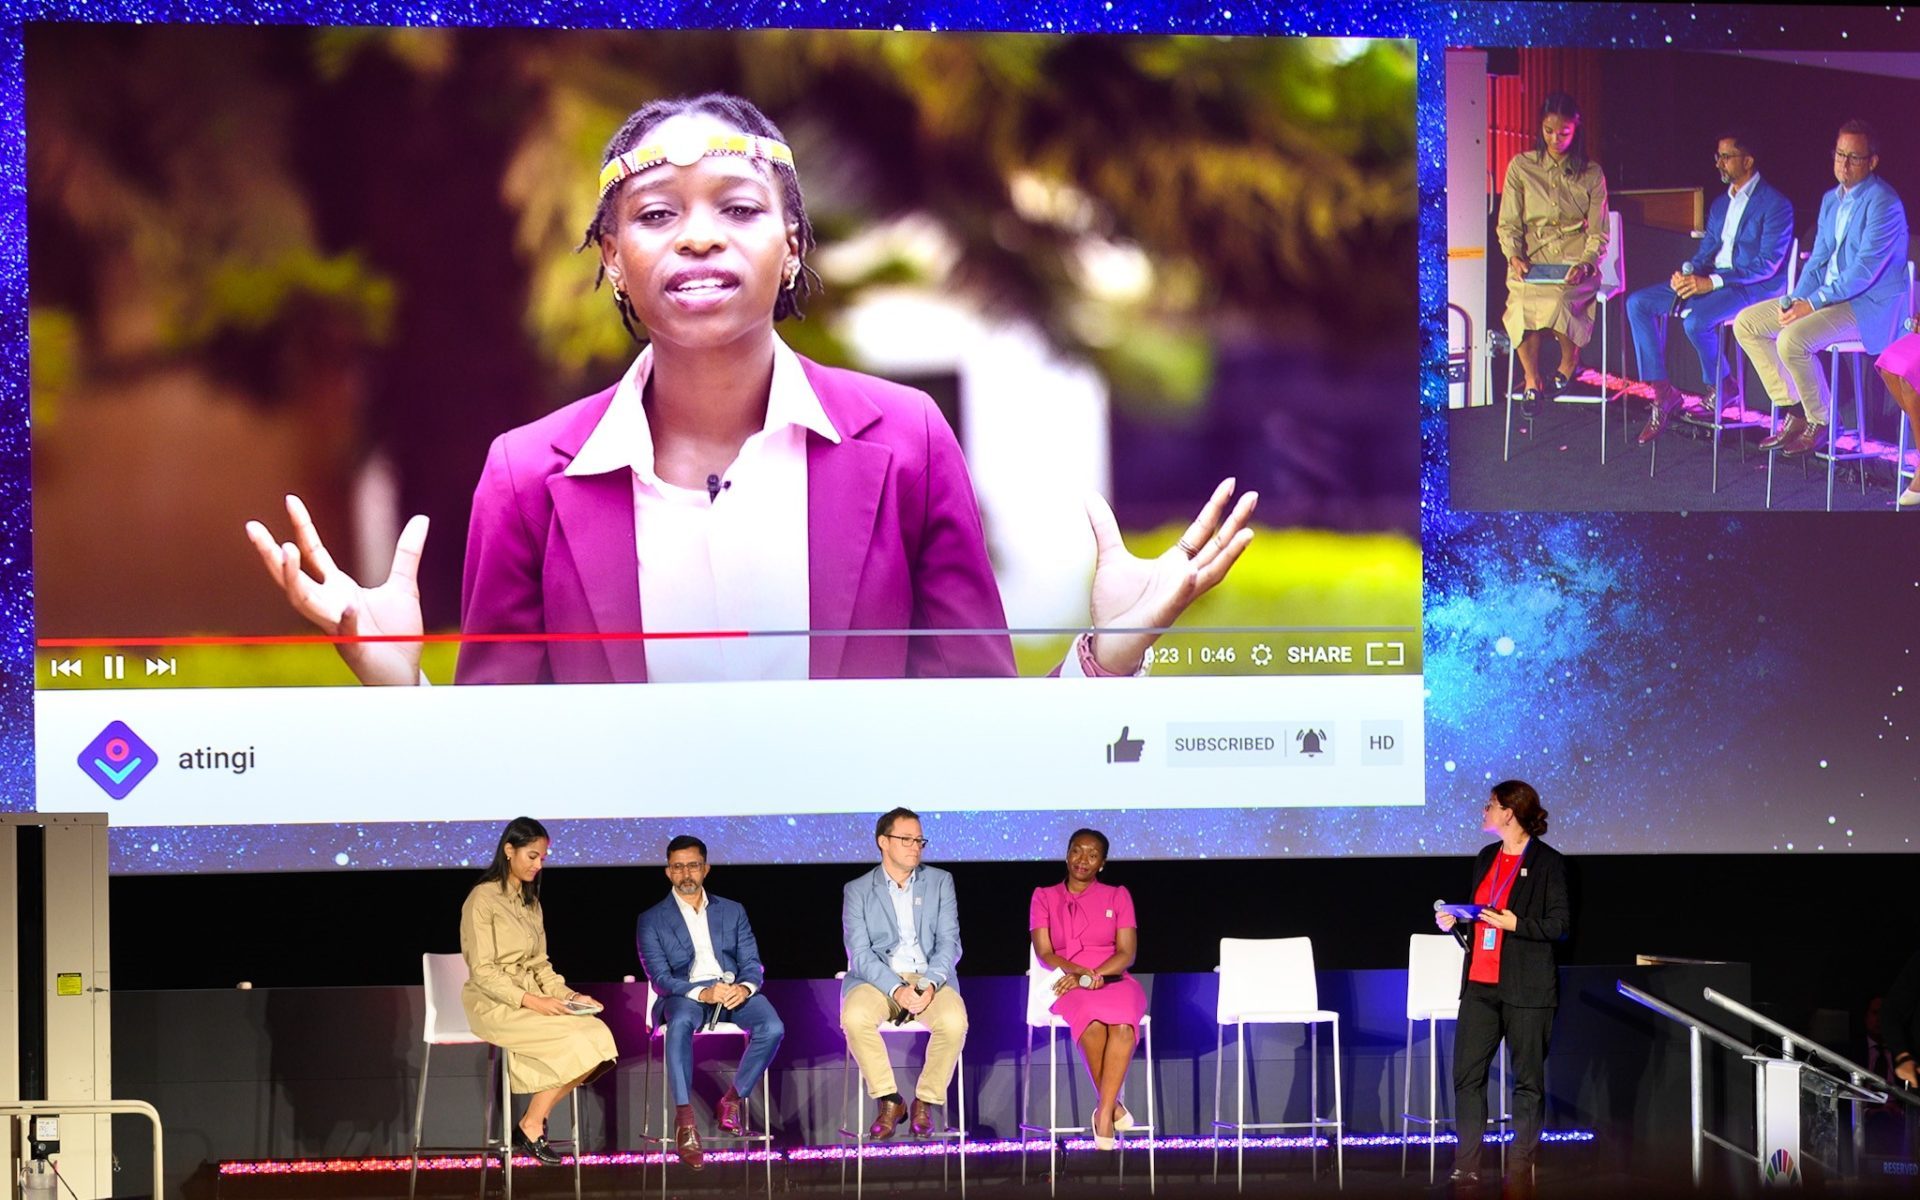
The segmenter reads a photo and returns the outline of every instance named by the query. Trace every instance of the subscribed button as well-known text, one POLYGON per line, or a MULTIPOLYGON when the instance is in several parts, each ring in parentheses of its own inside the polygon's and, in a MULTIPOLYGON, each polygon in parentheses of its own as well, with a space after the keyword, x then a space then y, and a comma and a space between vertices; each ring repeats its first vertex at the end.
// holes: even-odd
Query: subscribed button
POLYGON ((1327 765, 1333 762, 1331 725, 1324 722, 1223 722, 1215 723, 1181 723, 1168 726, 1168 765, 1176 767, 1226 767, 1327 765))

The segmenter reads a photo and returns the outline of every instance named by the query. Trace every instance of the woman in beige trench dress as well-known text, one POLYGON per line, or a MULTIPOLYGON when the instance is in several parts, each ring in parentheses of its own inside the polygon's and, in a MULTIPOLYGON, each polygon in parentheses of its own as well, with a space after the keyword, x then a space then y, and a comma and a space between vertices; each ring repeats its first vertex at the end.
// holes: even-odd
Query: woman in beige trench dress
POLYGON ((1508 262, 1507 299, 1503 323, 1524 370, 1523 415, 1537 416, 1541 400, 1556 395, 1576 372, 1580 347, 1591 341, 1599 282, 1597 265, 1605 251, 1608 234, 1607 184, 1601 168, 1586 157, 1579 108, 1571 96, 1555 91, 1543 100, 1534 149, 1509 160, 1497 223, 1498 243, 1508 262), (1524 277, 1533 265, 1568 264, 1565 282, 1527 282, 1524 277), (1548 340, 1558 343, 1558 367, 1550 381, 1544 374, 1540 358, 1548 340))
POLYGON ((460 996, 475 1035, 510 1052, 510 1087, 514 1093, 532 1093, 528 1108, 515 1129, 514 1149, 552 1165, 563 1161, 543 1137, 548 1114, 569 1091, 600 1076, 614 1065, 617 1053, 610 1029, 595 1015, 569 1015, 568 1001, 596 1003, 569 988, 548 960, 538 882, 551 842, 545 828, 533 818, 520 817, 507 824, 491 864, 462 906, 460 944, 470 974, 460 996))

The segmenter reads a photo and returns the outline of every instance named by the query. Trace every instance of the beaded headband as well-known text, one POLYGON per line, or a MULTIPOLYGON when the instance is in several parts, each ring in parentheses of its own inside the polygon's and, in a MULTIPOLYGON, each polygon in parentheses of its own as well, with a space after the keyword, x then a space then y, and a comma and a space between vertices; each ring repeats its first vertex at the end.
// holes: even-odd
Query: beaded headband
POLYGON ((682 130, 665 138, 645 142, 609 161, 600 173, 600 198, 625 178, 664 163, 686 168, 709 155, 742 157, 770 162, 794 169, 793 153, 788 146, 774 139, 741 133, 731 134, 720 133, 704 134, 689 130, 682 130))

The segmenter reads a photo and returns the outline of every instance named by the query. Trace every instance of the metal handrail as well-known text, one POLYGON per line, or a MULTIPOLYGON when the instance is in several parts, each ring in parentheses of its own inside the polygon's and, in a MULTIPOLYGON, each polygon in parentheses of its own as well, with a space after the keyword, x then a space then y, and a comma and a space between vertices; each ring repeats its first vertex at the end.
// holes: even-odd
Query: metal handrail
POLYGON ((1759 1048, 1749 1045, 1675 1006, 1621 980, 1616 980, 1616 989, 1620 994, 1686 1027, 1688 1031, 1689 1074, 1690 1158, 1691 1177, 1696 1188, 1703 1182, 1703 1150, 1706 1143, 1711 1142, 1750 1162, 1759 1163, 1759 1154, 1705 1129, 1703 1039, 1707 1039, 1751 1062, 1763 1062, 1772 1057, 1759 1048))
POLYGON ((153 1129, 153 1200, 164 1200, 163 1133, 160 1116, 150 1103, 138 1100, 112 1101, 0 1101, 0 1116, 9 1118, 38 1113, 84 1115, 142 1115, 151 1122, 153 1129))
POLYGON ((1794 1047, 1799 1047, 1815 1058, 1823 1059, 1847 1072, 1850 1077, 1845 1080, 1814 1068, 1816 1073, 1828 1077, 1843 1088, 1857 1094, 1849 1097, 1857 1102, 1879 1104, 1893 1095, 1910 1104, 1920 1104, 1920 1096, 1906 1089, 1893 1087, 1886 1079, 1840 1054, 1722 994, 1709 987, 1702 991, 1706 999, 1782 1040, 1782 1053, 1792 1058, 1794 1047))
POLYGON ((1617 981, 1616 988, 1619 993, 1677 1022, 1699 1030, 1703 1036, 1744 1057, 1769 1057, 1768 1053, 1759 1047, 1743 1042, 1699 1018, 1624 981, 1617 981))
MULTIPOLYGON (((1853 1125, 1854 1161, 1857 1165, 1864 1156, 1864 1125, 1860 1118, 1860 1104, 1883 1104, 1895 1092, 1878 1075, 1710 988, 1703 988, 1704 998, 1760 1029, 1782 1039, 1779 1052, 1749 1044, 1683 1010, 1620 980, 1615 985, 1619 993, 1688 1028, 1692 1179, 1697 1187, 1702 1183, 1702 1150, 1707 1141, 1719 1145, 1757 1165, 1770 1144, 1763 1104, 1756 1126, 1756 1150, 1750 1151, 1704 1129, 1704 1041, 1710 1040, 1752 1064, 1762 1077, 1756 1099, 1764 1101, 1768 1093, 1764 1077, 1773 1070, 1790 1068, 1803 1089, 1813 1081, 1832 1087, 1830 1102, 1836 1106, 1842 1098, 1855 1105, 1853 1125), (1821 1060, 1849 1073, 1847 1078, 1825 1069, 1815 1060, 1821 1060)), ((1917 1098, 1908 1093, 1901 1098, 1912 1103, 1917 1098)))

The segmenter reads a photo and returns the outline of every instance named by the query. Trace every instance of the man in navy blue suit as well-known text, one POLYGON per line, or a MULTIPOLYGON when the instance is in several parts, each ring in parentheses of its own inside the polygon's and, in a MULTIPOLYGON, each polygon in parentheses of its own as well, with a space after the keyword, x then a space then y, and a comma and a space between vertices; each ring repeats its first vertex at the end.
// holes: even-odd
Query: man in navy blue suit
POLYGON ((1718 139, 1715 161, 1725 192, 1717 196, 1710 207, 1705 234, 1693 257, 1664 284, 1655 284, 1630 294, 1626 309, 1641 381, 1651 384, 1654 396, 1648 419, 1637 440, 1644 445, 1657 437, 1681 406, 1682 397, 1668 379, 1666 356, 1669 319, 1677 313, 1687 340, 1694 346, 1710 389, 1706 400, 1711 413, 1732 385, 1739 361, 1721 356, 1717 330, 1750 304, 1784 295, 1787 288, 1787 266, 1793 232, 1793 205, 1757 173, 1752 138, 1736 131, 1718 139))
POLYGON ((737 1136, 745 1131, 745 1104, 769 1064, 784 1035, 784 1025, 762 992, 764 971, 745 911, 739 903, 705 893, 704 880, 708 874, 707 847, 699 838, 681 834, 668 843, 666 872, 673 889, 668 897, 639 916, 637 932, 638 952, 655 993, 654 1023, 665 1028, 665 1067, 676 1107, 674 1143, 682 1163, 698 1171, 704 1161, 691 1103, 693 1067, 692 1046, 695 1030, 715 1017, 745 1029, 749 1039, 733 1081, 715 1109, 721 1133, 737 1136))

